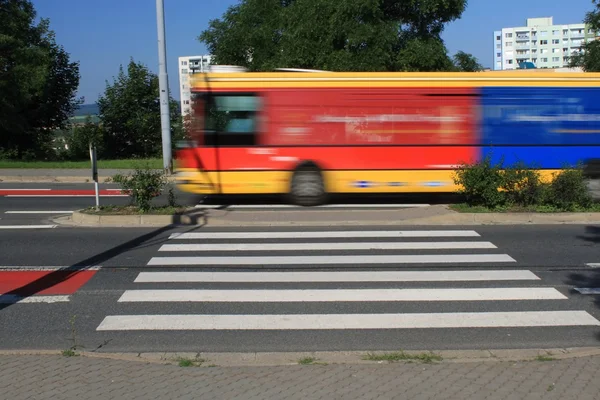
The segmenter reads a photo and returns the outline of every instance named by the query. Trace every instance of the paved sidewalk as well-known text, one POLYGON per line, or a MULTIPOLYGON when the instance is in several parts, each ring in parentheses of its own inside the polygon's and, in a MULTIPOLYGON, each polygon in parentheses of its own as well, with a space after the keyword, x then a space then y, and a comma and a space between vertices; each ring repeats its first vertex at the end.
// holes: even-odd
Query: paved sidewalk
POLYGON ((422 364, 418 363, 405 363, 366 365, 301 365, 266 367, 211 367, 207 365, 189 367, 91 357, 65 357, 58 355, 0 355, 0 392, 2 398, 11 399, 151 399, 322 399, 411 399, 415 400, 436 399, 596 399, 600 390, 600 380, 596 377, 600 369, 600 356, 594 356, 548 361, 507 362, 503 361, 422 364))

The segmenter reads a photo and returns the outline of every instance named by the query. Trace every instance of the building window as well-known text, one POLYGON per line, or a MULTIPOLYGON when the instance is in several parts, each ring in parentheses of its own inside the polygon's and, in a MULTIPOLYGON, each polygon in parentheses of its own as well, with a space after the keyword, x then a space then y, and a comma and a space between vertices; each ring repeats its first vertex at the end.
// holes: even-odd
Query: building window
POLYGON ((549 32, 545 31, 541 31, 541 36, 543 37, 547 36, 547 33, 549 32))
POLYGON ((513 43, 514 42, 506 42, 506 47, 512 47, 513 43))
POLYGON ((548 53, 548 49, 540 49, 540 53, 543 54, 544 54, 548 53))
POLYGON ((553 36, 558 36, 559 34, 559 30, 553 30, 552 32, 553 36))
POLYGON ((501 36, 496 36, 496 40, 499 41, 501 40, 501 36))
POLYGON ((548 62, 548 58, 541 58, 541 62, 548 62))
POLYGON ((507 64, 513 64, 513 60, 507 60, 507 64))
POLYGON ((554 62, 559 62, 560 60, 560 58, 558 57, 553 57, 552 60, 554 62))
POLYGON ((501 47, 501 44, 497 44, 496 47, 497 49, 501 49, 502 45, 501 47))
POLYGON ((540 43, 540 45, 547 45, 548 43, 548 41, 546 40, 541 40, 540 43))
POLYGON ((512 38, 513 34, 511 33, 506 33, 505 36, 507 38, 512 38))
POLYGON ((186 74, 188 73, 188 69, 184 68, 182 68, 181 71, 182 74, 186 74))
POLYGON ((497 58, 498 57, 501 57, 501 53, 496 53, 497 58))
POLYGON ((188 62, 186 61, 181 61, 181 65, 183 66, 187 66, 188 62))
POLYGON ((552 44, 560 44, 560 40, 558 39, 553 39, 552 42, 552 44))
POLYGON ((563 30, 563 35, 568 35, 568 30, 566 29, 563 30))

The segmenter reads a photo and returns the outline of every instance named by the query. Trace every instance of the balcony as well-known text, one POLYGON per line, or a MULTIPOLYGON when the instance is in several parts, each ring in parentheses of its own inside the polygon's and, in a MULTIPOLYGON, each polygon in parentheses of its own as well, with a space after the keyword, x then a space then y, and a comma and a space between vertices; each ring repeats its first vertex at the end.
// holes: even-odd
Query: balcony
POLYGON ((528 35, 517 35, 516 37, 516 41, 526 41, 530 40, 530 36, 528 35))

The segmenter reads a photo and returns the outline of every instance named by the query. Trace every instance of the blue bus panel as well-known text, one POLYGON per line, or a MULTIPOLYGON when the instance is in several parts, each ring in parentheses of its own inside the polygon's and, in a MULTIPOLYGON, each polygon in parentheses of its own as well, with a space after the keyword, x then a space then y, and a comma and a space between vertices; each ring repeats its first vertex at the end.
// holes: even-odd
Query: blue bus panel
POLYGON ((561 168, 567 165, 573 165, 586 159, 600 157, 600 88, 538 87, 483 87, 481 91, 481 142, 484 147, 481 156, 491 155, 496 162, 503 156, 506 163, 510 164, 516 161, 521 161, 544 168, 561 168))

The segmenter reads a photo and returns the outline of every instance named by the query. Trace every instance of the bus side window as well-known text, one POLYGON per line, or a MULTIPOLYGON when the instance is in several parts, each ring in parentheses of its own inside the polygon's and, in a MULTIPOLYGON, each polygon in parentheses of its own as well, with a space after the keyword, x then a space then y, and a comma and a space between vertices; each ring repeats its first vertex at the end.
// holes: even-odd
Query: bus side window
POLYGON ((257 142, 257 125, 256 121, 260 110, 260 98, 254 95, 240 94, 219 94, 217 95, 212 95, 208 105, 206 120, 206 145, 230 146, 244 146, 255 145, 257 142))

